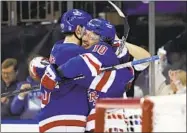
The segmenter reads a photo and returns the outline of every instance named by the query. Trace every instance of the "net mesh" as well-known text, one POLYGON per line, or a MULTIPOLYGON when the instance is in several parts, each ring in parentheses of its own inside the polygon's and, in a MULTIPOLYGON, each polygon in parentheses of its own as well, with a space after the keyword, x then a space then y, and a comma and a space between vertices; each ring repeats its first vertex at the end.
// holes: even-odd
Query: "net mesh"
MULTIPOLYGON (((131 108, 131 106, 123 108, 124 109, 116 108, 112 108, 110 105, 110 108, 106 108, 104 115, 103 113, 104 121, 104 132, 142 132, 142 126, 143 120, 147 119, 147 122, 143 121, 145 126, 145 122, 147 127, 151 127, 152 132, 186 132, 186 93, 185 95, 181 95, 154 97, 150 97, 146 98, 150 102, 146 103, 148 105, 142 104, 146 102, 139 103, 142 105, 135 108, 131 108), (152 103, 154 105, 150 108, 149 108, 152 103), (145 116, 141 114, 146 114, 146 116, 145 116), (147 115, 147 114, 151 114, 152 115, 147 115)), ((143 101, 145 100, 140 100, 143 101)))
POLYGON ((105 113, 105 124, 104 126, 105 132, 140 132, 141 130, 141 110, 140 108, 138 109, 107 109, 105 113))

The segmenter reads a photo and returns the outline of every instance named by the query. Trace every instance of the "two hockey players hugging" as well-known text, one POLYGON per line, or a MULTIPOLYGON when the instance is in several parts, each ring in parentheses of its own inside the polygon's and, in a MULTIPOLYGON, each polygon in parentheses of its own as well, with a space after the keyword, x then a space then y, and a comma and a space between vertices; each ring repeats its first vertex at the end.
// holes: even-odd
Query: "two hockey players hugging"
POLYGON ((143 58, 150 57, 150 54, 144 49, 132 44, 128 43, 123 44, 120 39, 116 35, 116 31, 114 25, 103 19, 98 18, 92 19, 90 15, 84 11, 77 9, 73 9, 63 14, 61 20, 61 32, 65 35, 65 39, 54 44, 50 56, 49 61, 45 59, 49 63, 43 63, 44 58, 40 57, 35 57, 30 65, 30 71, 38 78, 42 80, 40 85, 42 93, 42 109, 38 116, 39 124, 39 132, 77 132, 94 131, 95 123, 95 106, 98 98, 118 98, 123 97, 126 86, 136 78, 136 74, 148 67, 148 65, 142 64, 132 67, 109 71, 101 71, 101 68, 107 67, 127 62, 130 60, 135 60, 143 58), (71 79, 81 75, 85 77, 77 80, 67 80, 67 82, 63 82, 64 79, 71 79))

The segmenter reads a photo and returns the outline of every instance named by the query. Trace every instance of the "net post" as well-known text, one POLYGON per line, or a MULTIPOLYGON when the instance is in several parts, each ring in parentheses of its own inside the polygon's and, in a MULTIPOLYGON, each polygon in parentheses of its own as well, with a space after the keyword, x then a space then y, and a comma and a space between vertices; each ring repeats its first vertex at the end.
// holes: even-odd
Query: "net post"
POLYGON ((95 128, 94 132, 96 133, 101 132, 99 133, 104 132, 104 125, 105 119, 104 121, 105 117, 105 111, 106 109, 99 106, 102 104, 102 100, 98 100, 96 103, 96 109, 95 124, 95 128))
POLYGON ((142 105, 142 131, 143 133, 152 132, 153 128, 153 123, 152 125, 153 121, 152 119, 153 115, 153 105, 154 107, 153 102, 149 101, 151 100, 146 99, 142 102, 141 107, 142 105))

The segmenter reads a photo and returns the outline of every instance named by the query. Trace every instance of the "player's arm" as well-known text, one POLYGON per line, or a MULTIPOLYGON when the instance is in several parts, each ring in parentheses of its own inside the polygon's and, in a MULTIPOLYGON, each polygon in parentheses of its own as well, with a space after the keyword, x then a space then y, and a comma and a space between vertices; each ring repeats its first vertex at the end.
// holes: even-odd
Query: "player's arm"
POLYGON ((73 78, 80 75, 89 76, 96 76, 101 73, 100 69, 102 65, 102 64, 99 59, 94 56, 94 54, 90 53, 87 53, 80 55, 71 59, 67 62, 64 64, 60 66, 59 66, 57 70, 61 73, 62 72, 64 77, 71 78, 73 78))
POLYGON ((72 58, 69 60, 64 64, 59 66, 59 67, 56 65, 51 65, 47 66, 45 73, 41 80, 41 84, 46 88, 52 90, 54 89, 57 83, 62 81, 62 79, 70 78, 74 78, 78 76, 83 75, 86 77, 96 76, 100 74, 101 73, 100 69, 102 65, 102 64, 98 58, 91 53, 86 53, 72 58))
POLYGON ((57 71, 63 75, 63 76, 68 78, 72 78, 76 77, 80 75, 83 75, 87 77, 94 77, 100 74, 101 72, 101 67, 107 66, 111 66, 120 63, 114 59, 116 59, 116 56, 110 47, 108 47, 104 44, 96 44, 89 50, 92 52, 88 53, 85 53, 75 57, 69 60, 64 64, 58 67, 57 71))
POLYGON ((65 63, 59 66, 60 67, 52 65, 51 65, 47 67, 46 71, 50 72, 48 73, 53 73, 54 71, 54 74, 51 74, 51 77, 60 76, 62 78, 72 78, 76 77, 80 75, 89 76, 98 76, 96 75, 100 74, 100 69, 102 65, 102 63, 93 55, 95 54, 90 53, 86 53, 72 58, 65 63))

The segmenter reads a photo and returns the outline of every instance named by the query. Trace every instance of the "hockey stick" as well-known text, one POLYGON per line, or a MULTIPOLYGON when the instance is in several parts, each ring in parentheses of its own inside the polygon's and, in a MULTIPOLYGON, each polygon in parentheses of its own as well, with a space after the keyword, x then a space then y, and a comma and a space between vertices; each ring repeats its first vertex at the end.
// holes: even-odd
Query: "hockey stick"
POLYGON ((1 94, 1 98, 6 97, 8 97, 16 95, 24 92, 35 91, 39 90, 40 89, 39 86, 34 86, 34 87, 22 90, 17 90, 6 92, 1 94))
POLYGON ((122 11, 121 11, 119 7, 117 7, 114 3, 109 0, 107 1, 115 8, 118 13, 120 17, 124 18, 124 35, 126 39, 128 36, 128 35, 130 28, 126 17, 122 11))
POLYGON ((153 56, 146 58, 141 59, 133 61, 132 61, 125 63, 113 66, 104 68, 101 68, 101 71, 105 71, 118 70, 124 68, 133 66, 144 63, 152 62, 159 59, 159 57, 160 56, 157 55, 153 56))
POLYGON ((124 14, 120 9, 120 8, 115 5, 114 3, 109 0, 107 1, 114 7, 118 14, 118 15, 124 19, 124 36, 122 38, 122 42, 120 46, 119 45, 118 56, 121 52, 122 53, 123 50, 125 46, 126 40, 127 40, 130 28, 130 26, 129 26, 127 18, 124 14))
MULTIPOLYGON (((144 63, 152 62, 159 59, 159 56, 156 55, 151 57, 138 60, 125 63, 109 67, 103 68, 102 67, 101 71, 106 71, 117 70, 128 67, 144 63)), ((20 93, 27 92, 31 91, 40 90, 39 86, 36 86, 28 89, 22 90, 17 90, 4 93, 1 94, 1 98, 3 97, 7 97, 19 94, 20 93)), ((81 75, 79 76, 78 76, 74 78, 70 79, 66 78, 61 81, 60 83, 63 83, 77 80, 85 78, 85 76, 81 75)))

